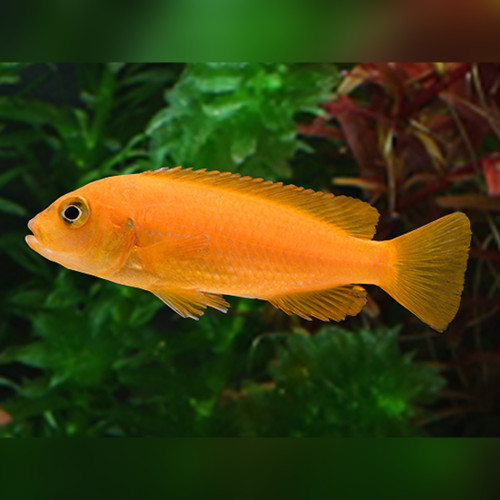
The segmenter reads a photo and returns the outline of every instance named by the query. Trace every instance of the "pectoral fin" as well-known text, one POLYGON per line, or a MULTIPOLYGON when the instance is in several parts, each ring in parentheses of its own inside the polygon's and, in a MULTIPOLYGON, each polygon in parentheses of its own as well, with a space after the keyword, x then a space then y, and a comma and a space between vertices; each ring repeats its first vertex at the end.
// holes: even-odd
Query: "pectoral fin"
POLYGON ((354 285, 345 285, 325 290, 309 291, 277 296, 267 299, 271 304, 289 314, 295 314, 310 321, 312 317, 325 321, 331 320, 340 321, 345 319, 346 315, 354 315, 358 314, 366 303, 366 292, 362 287, 354 285))
POLYGON ((225 301, 221 295, 208 293, 190 289, 156 289, 151 291, 166 304, 176 312, 183 317, 188 317, 197 320, 203 314, 206 307, 211 307, 219 310, 225 313, 229 307, 229 303, 225 301))
POLYGON ((134 229, 134 223, 130 217, 122 227, 116 226, 116 238, 101 246, 101 250, 107 255, 106 263, 110 263, 103 269, 98 271, 97 276, 107 279, 111 279, 113 275, 119 271, 127 260, 128 259, 136 241, 136 235, 134 229))
POLYGON ((142 270, 160 277, 171 274, 171 267, 173 262, 185 261, 189 259, 194 262, 199 261, 209 253, 209 236, 202 234, 197 234, 190 236, 170 236, 145 246, 136 246, 134 251, 142 270), (170 262, 171 264, 167 271, 165 269, 165 262, 170 262))
POLYGON ((205 234, 196 234, 194 235, 182 235, 165 237, 148 244, 136 247, 136 250, 141 257, 147 260, 152 260, 160 258, 170 258, 181 259, 201 257, 207 254, 209 250, 209 236, 205 234))

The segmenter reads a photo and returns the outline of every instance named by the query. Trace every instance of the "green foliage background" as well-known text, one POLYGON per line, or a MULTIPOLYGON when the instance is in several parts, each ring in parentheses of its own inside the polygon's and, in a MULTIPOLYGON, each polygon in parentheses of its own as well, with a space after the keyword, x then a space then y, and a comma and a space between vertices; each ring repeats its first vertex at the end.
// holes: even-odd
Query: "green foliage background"
POLYGON ((297 134, 297 121, 323 114, 320 104, 330 99, 339 81, 339 68, 331 64, 201 64, 126 64, 1 64, 0 69, 0 248, 1 263, 0 314, 0 408, 12 417, 12 423, 0 426, 0 436, 406 436, 427 433, 422 424, 445 383, 436 369, 399 346, 398 308, 388 323, 375 325, 365 313, 336 326, 290 318, 263 302, 229 298, 232 306, 227 316, 211 309, 197 322, 181 319, 150 294, 66 270, 31 251, 24 242, 27 221, 62 194, 101 177, 175 165, 234 171, 331 191, 332 173, 355 175, 356 164, 340 159, 337 167, 325 160, 325 146, 297 134))

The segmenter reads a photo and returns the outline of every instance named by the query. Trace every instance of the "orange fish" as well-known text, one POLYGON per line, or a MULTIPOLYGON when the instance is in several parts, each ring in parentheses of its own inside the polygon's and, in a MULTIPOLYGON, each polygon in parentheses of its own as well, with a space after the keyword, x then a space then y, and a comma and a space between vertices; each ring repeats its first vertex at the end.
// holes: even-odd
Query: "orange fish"
POLYGON ((63 196, 27 224, 33 234, 26 237, 28 245, 43 256, 68 268, 122 284, 150 291, 183 317, 198 318, 207 306, 226 312, 229 306, 222 294, 266 300, 287 313, 310 319, 341 321, 347 315, 357 315, 366 303, 366 291, 359 284, 372 284, 380 287, 432 328, 442 332, 454 317, 459 305, 471 236, 469 220, 463 213, 456 212, 400 237, 387 241, 372 241, 379 215, 376 209, 360 200, 234 174, 177 167, 101 179, 63 196))

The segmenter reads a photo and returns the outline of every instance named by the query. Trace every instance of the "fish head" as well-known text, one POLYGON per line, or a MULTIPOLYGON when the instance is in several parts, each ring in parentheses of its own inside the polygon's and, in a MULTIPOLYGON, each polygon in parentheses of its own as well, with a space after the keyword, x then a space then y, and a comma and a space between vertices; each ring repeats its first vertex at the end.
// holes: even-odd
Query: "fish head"
POLYGON ((124 251, 128 254, 132 237, 133 222, 116 202, 112 195, 103 199, 93 185, 89 184, 58 199, 28 222, 28 227, 33 234, 26 236, 25 240, 32 249, 49 260, 56 262, 70 269, 98 276, 107 276, 124 260, 124 251))

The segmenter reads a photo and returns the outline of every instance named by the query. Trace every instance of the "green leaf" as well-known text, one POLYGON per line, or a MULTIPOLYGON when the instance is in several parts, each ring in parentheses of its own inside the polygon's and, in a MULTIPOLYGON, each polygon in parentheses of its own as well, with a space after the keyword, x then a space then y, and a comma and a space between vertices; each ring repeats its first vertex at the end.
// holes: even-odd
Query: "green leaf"
POLYGON ((157 113, 150 122, 146 132, 150 139, 150 151, 156 165, 169 164, 232 171, 238 170, 257 176, 272 178, 291 176, 288 162, 300 145, 297 137, 295 115, 300 112, 321 113, 320 103, 329 97, 336 78, 336 68, 331 65, 244 64, 190 64, 173 89, 167 93, 168 106, 157 113))
POLYGON ((35 342, 24 346, 19 346, 11 347, 3 351, 0 355, 0 364, 3 364, 13 362, 20 362, 32 367, 43 368, 50 364, 49 358, 50 354, 48 353, 45 345, 41 342, 35 342))
POLYGON ((324 327, 315 335, 291 335, 279 351, 277 361, 272 368, 275 385, 260 391, 253 382, 245 388, 242 410, 247 414, 246 433, 258 435, 332 436, 404 436, 420 433, 413 420, 421 412, 419 405, 431 402, 437 395, 444 383, 435 369, 412 362, 411 355, 400 356, 397 346, 397 334, 399 329, 382 329, 373 332, 366 330, 351 332, 338 327, 324 327))
POLYGON ((23 207, 17 203, 7 199, 0 197, 0 211, 14 215, 19 216, 27 216, 27 210, 23 207))

